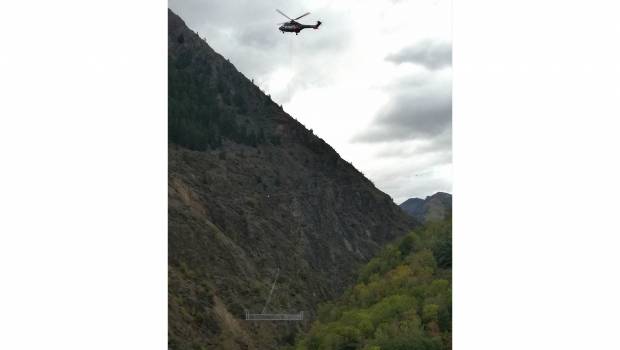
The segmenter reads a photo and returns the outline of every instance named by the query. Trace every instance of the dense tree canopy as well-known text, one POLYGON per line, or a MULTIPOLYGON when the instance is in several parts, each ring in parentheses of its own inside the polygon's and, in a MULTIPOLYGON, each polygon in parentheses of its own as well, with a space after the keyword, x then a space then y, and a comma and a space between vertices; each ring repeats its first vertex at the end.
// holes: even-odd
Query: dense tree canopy
POLYGON ((389 245, 377 256, 361 269, 357 284, 345 292, 339 300, 323 304, 319 308, 319 315, 308 333, 298 339, 296 350, 442 350, 451 348, 451 220, 431 223, 411 233, 396 243, 389 245))
MULTIPOLYGON (((241 82, 231 71, 233 65, 225 65, 216 69, 206 53, 190 51, 181 47, 177 55, 169 55, 168 78, 168 120, 169 140, 177 144, 193 150, 214 149, 220 147, 224 139, 228 139, 238 143, 253 146, 268 141, 262 128, 248 124, 250 109, 247 99, 249 82, 241 82)), ((265 98, 265 105, 275 108, 272 102, 265 98)), ((260 112, 256 109, 254 113, 260 112)))

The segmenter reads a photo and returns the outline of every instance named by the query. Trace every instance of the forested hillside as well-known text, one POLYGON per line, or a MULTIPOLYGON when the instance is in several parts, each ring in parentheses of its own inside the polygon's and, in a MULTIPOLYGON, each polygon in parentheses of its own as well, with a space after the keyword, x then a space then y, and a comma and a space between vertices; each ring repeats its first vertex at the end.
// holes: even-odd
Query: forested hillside
POLYGON ((319 309, 318 319, 307 334, 299 338, 295 350, 345 350, 349 349, 378 350, 436 350, 451 349, 452 320, 451 297, 451 268, 452 264, 451 233, 451 219, 428 224, 416 230, 394 244, 390 244, 366 265, 362 268, 356 285, 346 291, 342 297, 333 302, 322 304, 319 309))

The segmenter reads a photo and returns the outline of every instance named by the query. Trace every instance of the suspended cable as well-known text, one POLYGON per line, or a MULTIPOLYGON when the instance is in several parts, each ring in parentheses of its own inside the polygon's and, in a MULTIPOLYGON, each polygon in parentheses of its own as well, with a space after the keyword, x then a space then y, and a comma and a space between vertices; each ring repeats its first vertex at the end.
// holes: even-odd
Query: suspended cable
POLYGON ((267 307, 269 303, 273 293, 279 274, 280 270, 278 267, 277 271, 276 276, 273 283, 269 294, 265 304, 261 312, 262 313, 264 314, 267 307))

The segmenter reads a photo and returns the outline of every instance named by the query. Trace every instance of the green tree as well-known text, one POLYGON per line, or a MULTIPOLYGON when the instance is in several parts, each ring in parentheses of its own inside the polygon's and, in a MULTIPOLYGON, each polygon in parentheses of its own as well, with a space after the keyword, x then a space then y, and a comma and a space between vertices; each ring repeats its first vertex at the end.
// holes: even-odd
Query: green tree
POLYGON ((307 334, 299 339, 296 346, 297 350, 320 349, 338 349, 389 350, 418 349, 435 350, 451 348, 451 281, 449 267, 439 264, 437 255, 445 245, 445 241, 451 239, 451 223, 443 223, 426 225, 393 244, 387 246, 374 258, 360 270, 358 283, 347 291, 338 299, 319 306, 319 316, 307 334))

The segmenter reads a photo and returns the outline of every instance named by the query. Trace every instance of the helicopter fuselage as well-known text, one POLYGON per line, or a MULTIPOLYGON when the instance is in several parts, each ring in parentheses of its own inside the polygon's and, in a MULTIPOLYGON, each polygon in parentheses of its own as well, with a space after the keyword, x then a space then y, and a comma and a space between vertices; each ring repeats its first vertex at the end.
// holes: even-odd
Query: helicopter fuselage
POLYGON ((300 24, 300 23, 293 21, 284 24, 279 27, 279 29, 282 33, 287 32, 293 32, 297 34, 302 30, 307 28, 318 29, 321 23, 320 21, 317 21, 317 24, 313 25, 300 24))

